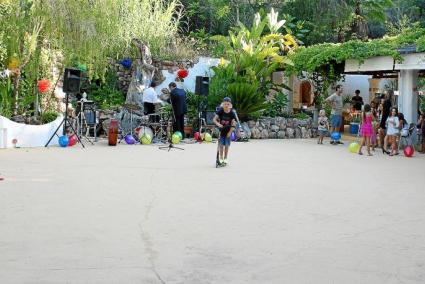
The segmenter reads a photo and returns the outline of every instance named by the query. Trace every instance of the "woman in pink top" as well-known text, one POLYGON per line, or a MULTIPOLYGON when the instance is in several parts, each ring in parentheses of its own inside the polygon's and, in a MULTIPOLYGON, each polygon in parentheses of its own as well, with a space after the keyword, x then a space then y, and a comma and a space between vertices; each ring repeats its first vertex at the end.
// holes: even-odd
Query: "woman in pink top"
POLYGON ((362 148, 366 143, 367 147, 368 156, 372 156, 371 152, 370 151, 371 141, 374 131, 373 125, 373 121, 374 117, 369 104, 365 104, 362 116, 362 122, 360 132, 362 139, 361 145, 358 153, 359 155, 363 155, 362 150, 362 148))

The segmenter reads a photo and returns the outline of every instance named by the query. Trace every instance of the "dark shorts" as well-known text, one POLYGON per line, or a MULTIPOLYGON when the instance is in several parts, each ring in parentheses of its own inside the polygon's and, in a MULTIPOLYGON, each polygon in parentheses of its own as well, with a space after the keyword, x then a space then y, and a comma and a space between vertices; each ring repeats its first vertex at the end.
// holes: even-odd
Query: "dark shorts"
POLYGON ((328 133, 328 131, 326 130, 318 130, 319 137, 320 136, 326 136, 328 133))
POLYGON ((331 125, 333 128, 337 128, 341 127, 342 123, 342 115, 332 115, 331 118, 331 125))
POLYGON ((222 146, 229 147, 231 143, 231 141, 230 137, 224 136, 220 136, 219 140, 219 144, 222 146))

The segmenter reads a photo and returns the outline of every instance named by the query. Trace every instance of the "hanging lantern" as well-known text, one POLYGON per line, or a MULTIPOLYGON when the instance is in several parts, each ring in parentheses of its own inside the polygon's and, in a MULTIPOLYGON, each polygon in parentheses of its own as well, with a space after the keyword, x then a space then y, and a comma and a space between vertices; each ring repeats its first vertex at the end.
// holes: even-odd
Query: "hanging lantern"
POLYGON ((55 89, 54 94, 57 99, 61 99, 65 98, 65 93, 64 93, 62 88, 59 87, 55 89))
POLYGON ((19 60, 15 57, 14 57, 9 61, 8 68, 8 69, 12 70, 18 68, 19 64, 19 60))
POLYGON ((122 60, 121 59, 120 63, 124 68, 129 69, 131 68, 132 64, 132 60, 129 58, 127 58, 122 60))
POLYGON ((37 82, 38 91, 41 93, 45 93, 49 90, 50 84, 49 80, 45 79, 42 79, 37 82))
POLYGON ((177 71, 177 77, 182 79, 186 78, 189 74, 188 70, 184 69, 181 69, 177 71))

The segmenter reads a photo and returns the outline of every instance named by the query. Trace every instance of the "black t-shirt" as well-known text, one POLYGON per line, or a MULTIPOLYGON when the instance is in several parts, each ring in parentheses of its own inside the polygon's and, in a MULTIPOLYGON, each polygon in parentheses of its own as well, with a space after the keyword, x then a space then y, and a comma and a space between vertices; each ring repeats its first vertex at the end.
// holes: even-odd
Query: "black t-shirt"
POLYGON ((236 116, 233 110, 229 110, 231 111, 228 113, 225 112, 223 108, 219 108, 217 112, 216 113, 219 118, 220 122, 221 125, 226 126, 231 126, 232 120, 235 120, 236 118, 236 116))
POLYGON ((353 106, 356 110, 360 110, 362 109, 363 101, 362 97, 360 96, 353 96, 352 99, 353 106))

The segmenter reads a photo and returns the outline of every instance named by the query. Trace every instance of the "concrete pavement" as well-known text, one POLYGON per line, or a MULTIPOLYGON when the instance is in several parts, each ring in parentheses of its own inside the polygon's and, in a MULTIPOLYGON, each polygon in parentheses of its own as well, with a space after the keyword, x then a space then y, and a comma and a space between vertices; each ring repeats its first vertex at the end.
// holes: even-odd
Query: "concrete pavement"
POLYGON ((184 145, 185 151, 163 152, 152 146, 129 146, 107 147, 105 141, 85 149, 78 148, 20 149, 0 150, 0 198, 0 283, 272 283, 425 283, 425 155, 412 158, 384 156, 377 152, 374 158, 347 153, 347 146, 316 145, 314 140, 272 140, 233 144, 231 151, 230 166, 220 169, 214 169, 216 144, 184 145))

